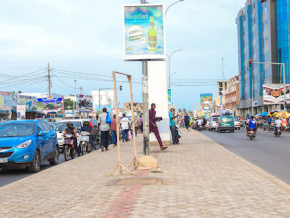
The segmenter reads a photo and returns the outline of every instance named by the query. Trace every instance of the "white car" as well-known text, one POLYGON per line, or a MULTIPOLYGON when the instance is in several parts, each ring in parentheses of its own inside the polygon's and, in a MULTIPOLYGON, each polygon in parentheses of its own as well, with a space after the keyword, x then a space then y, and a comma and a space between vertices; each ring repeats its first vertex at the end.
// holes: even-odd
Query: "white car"
POLYGON ((241 122, 236 119, 234 119, 234 125, 235 129, 239 129, 240 131, 241 127, 241 122))
MULTIPOLYGON (((63 148, 63 143, 64 139, 63 134, 66 128, 67 128, 67 124, 68 122, 72 122, 75 129, 77 130, 81 128, 81 126, 83 126, 84 119, 72 119, 68 120, 63 120, 59 122, 55 129, 56 134, 57 132, 57 137, 60 150, 61 149, 63 148)), ((79 141, 78 139, 78 143, 79 145, 79 141)))
POLYGON ((217 116, 212 116, 214 117, 210 117, 209 123, 208 126, 209 124, 208 129, 209 131, 216 130, 217 130, 218 123, 219 121, 219 117, 217 116))

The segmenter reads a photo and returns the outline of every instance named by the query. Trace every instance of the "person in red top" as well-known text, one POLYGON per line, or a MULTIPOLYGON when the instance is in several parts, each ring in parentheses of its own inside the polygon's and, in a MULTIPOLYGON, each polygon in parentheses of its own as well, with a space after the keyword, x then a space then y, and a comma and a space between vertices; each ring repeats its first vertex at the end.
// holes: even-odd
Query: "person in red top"
POLYGON ((117 140, 116 125, 116 113, 115 115, 114 113, 113 118, 111 121, 111 131, 112 139, 113 147, 117 146, 117 140))
POLYGON ((159 143, 161 151, 162 150, 164 150, 168 148, 169 147, 164 147, 162 143, 162 141, 160 137, 158 128, 156 122, 156 112, 155 110, 156 106, 153 102, 151 105, 151 109, 149 111, 149 126, 150 134, 152 131, 155 135, 159 143))

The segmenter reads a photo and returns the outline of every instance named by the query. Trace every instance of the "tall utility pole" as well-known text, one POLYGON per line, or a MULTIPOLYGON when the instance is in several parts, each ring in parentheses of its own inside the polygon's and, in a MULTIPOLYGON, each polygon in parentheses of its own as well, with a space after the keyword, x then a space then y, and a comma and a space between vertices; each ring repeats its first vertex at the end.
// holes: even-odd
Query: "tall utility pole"
POLYGON ((75 120, 75 108, 77 99, 76 98, 76 80, 74 80, 75 84, 75 92, 73 104, 73 117, 75 120))
POLYGON ((254 108, 253 110, 254 104, 254 73, 252 76, 252 107, 251 111, 252 117, 254 114, 254 108))
POLYGON ((82 87, 80 87, 80 95, 82 95, 82 87))
POLYGON ((49 97, 51 97, 51 80, 50 71, 49 62, 48 65, 48 85, 49 97))
MULTIPOLYGON (((148 61, 146 60, 142 60, 142 73, 143 79, 142 83, 143 83, 142 89, 143 93, 143 152, 144 156, 148 156, 150 155, 149 142, 149 111, 148 92, 148 61)), ((141 0, 141 4, 146 4, 146 0, 141 0)))
POLYGON ((223 78, 222 87, 223 85, 222 90, 222 95, 220 97, 220 110, 221 116, 223 112, 222 111, 222 100, 225 87, 225 81, 224 66, 224 60, 222 56, 222 72, 223 78))

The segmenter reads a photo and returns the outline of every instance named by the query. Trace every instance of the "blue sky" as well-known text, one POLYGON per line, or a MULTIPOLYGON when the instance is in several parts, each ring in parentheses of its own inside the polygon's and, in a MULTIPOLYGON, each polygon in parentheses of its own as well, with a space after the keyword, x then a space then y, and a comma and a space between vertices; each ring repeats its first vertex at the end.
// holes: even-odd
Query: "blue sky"
MULTIPOLYGON (((74 79, 77 79, 77 87, 82 86, 85 94, 90 94, 91 90, 96 90, 100 87, 113 87, 113 82, 103 80, 110 80, 113 70, 133 75, 133 81, 140 82, 142 71, 140 62, 123 62, 123 41, 122 4, 138 4, 139 0, 8 0, 2 0, 0 10, 0 74, 8 74, 9 77, 0 75, 0 91, 47 92, 47 84, 44 70, 29 75, 25 77, 22 75, 45 68, 48 62, 54 70, 52 76, 52 92, 68 95, 74 93, 74 79), (97 77, 90 74, 103 75, 97 77)), ((192 109, 192 105, 199 104, 199 94, 212 92, 216 98, 217 92, 217 86, 215 81, 222 78, 222 72, 221 57, 224 56, 224 68, 226 79, 238 74, 237 37, 237 31, 235 20, 237 13, 245 5, 245 0, 185 0, 170 8, 166 16, 167 54, 184 47, 184 50, 173 55, 171 61, 171 72, 179 72, 172 77, 172 82, 177 85, 200 85, 198 86, 172 86, 173 100, 180 108, 192 109)), ((122 83, 123 91, 119 93, 119 102, 123 103, 129 101, 129 84, 122 83)), ((134 99, 137 103, 142 101, 142 91, 140 83, 133 83, 134 99)), ((150 0, 149 3, 164 3, 167 8, 175 0, 150 0)))

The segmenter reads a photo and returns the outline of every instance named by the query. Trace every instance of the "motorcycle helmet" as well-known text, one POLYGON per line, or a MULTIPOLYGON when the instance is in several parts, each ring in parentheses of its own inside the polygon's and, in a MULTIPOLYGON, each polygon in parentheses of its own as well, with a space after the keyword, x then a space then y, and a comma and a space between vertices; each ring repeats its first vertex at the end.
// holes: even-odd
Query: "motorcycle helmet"
POLYGON ((73 123, 72 122, 68 122, 67 125, 68 128, 73 128, 73 123))
POLYGON ((89 120, 87 119, 85 119, 83 123, 85 126, 89 126, 89 120))

